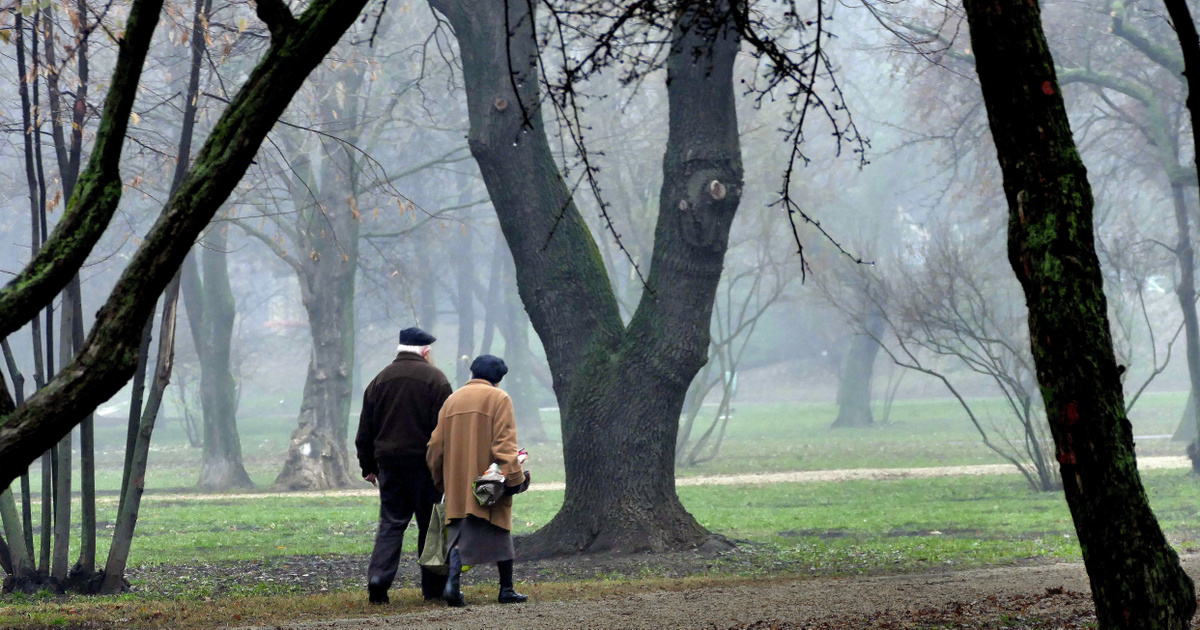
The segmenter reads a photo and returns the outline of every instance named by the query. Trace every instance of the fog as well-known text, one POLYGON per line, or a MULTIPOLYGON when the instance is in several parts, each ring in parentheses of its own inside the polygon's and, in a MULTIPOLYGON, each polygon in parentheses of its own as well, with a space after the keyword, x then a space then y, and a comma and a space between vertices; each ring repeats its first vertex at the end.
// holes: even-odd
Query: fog
MULTIPOLYGON (((828 403, 829 424, 905 423, 893 400, 964 398, 955 420, 971 423, 970 400, 997 398, 1008 403, 981 414, 982 431, 1011 438, 1005 452, 1026 463, 1029 431, 1048 440, 1029 350, 1023 300, 1006 255, 1007 213, 961 14, 925 3, 867 6, 851 3, 834 7, 825 48, 834 73, 818 75, 823 90, 839 85, 848 111, 809 118, 788 194, 816 224, 788 214, 778 202, 791 148, 785 90, 739 90, 737 104, 744 186, 716 297, 708 362, 693 382, 682 414, 681 467, 707 424, 759 403, 828 403), (845 133, 851 121, 862 142, 845 133)), ((341 421, 352 433, 363 386, 394 357, 398 330, 415 324, 438 336, 432 358, 457 386, 467 379, 469 358, 488 352, 505 358, 513 369, 504 385, 517 405, 521 432, 558 449, 558 405, 545 350, 518 293, 514 263, 466 138, 469 128, 457 42, 421 2, 386 11, 371 42, 374 17, 350 34, 301 89, 195 251, 224 260, 234 312, 228 366, 236 384, 236 420, 241 428, 275 417, 272 452, 253 452, 258 468, 279 466, 305 397, 315 329, 341 348, 350 384, 341 421), (318 301, 343 307, 315 321, 318 301)), ((1140 419, 1136 396, 1189 389, 1178 303, 1174 182, 1188 216, 1195 216, 1195 176, 1179 175, 1192 164, 1184 87, 1161 60, 1139 51, 1132 31, 1171 36, 1167 24, 1149 10, 1050 2, 1043 7, 1074 130, 1096 194, 1096 231, 1117 350, 1134 424, 1140 419)), ((548 105, 540 108, 558 164, 597 246, 625 323, 646 297, 669 116, 662 68, 630 84, 613 71, 596 73, 578 85, 581 118, 572 122, 548 105), (572 134, 586 129, 587 166, 572 134), (583 176, 594 167, 595 188, 583 176)), ((188 73, 189 6, 168 2, 168 19, 157 31, 121 163, 124 194, 117 216, 81 271, 85 330, 168 196, 188 73)), ((0 67, 7 143, 0 146, 0 272, 14 276, 30 258, 30 214, 16 64, 9 46, 0 67)), ((210 61, 202 71, 196 133, 203 138, 265 45, 265 32, 247 6, 218 4, 213 10, 210 61)), ((174 371, 159 425, 191 436, 188 449, 201 447, 200 362, 187 307, 181 308, 174 371)), ((91 108, 98 108, 114 53, 111 40, 92 33, 91 108)), ((40 130, 51 228, 64 206, 48 125, 40 130)), ((30 396, 34 392, 32 332, 28 326, 8 339, 30 396)), ((99 410, 101 422, 124 423, 128 387, 99 410)), ((734 76, 754 77, 765 62, 743 49, 734 76)), ((1179 400, 1154 407, 1156 427, 1184 416, 1179 400)), ((84 129, 85 147, 96 131, 97 114, 90 109, 84 129)), ((203 282, 219 282, 219 265, 204 263, 203 282)), ((120 6, 105 21, 124 19, 120 6)))

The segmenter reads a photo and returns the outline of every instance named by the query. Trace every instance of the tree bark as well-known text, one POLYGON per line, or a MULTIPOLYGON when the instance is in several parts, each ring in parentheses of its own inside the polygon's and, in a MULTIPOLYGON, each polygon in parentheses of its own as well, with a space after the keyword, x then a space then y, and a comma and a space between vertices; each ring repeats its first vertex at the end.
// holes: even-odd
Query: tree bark
POLYGON ((12 545, 9 547, 10 565, 6 570, 14 579, 32 579, 35 575, 36 571, 32 561, 31 550, 25 548, 24 544, 19 544, 23 539, 23 534, 20 529, 20 518, 16 511, 14 498, 10 490, 5 488, 0 494, 0 524, 7 540, 12 541, 12 545))
MULTIPOLYGON (((73 432, 69 431, 62 438, 56 447, 57 455, 54 483, 54 537, 51 570, 50 574, 61 586, 65 584, 69 568, 69 556, 71 533, 72 493, 72 442, 73 432)), ((73 354, 70 341, 73 327, 74 311, 69 305, 64 303, 60 309, 60 328, 59 363, 64 366, 69 364, 73 354)))
MULTIPOLYGON (((21 516, 25 549, 31 560, 35 548, 33 528, 31 489, 31 481, 27 469, 21 476, 21 487, 22 505, 21 516)), ((0 339, 0 348, 11 379, 13 383, 13 393, 15 406, 23 404, 25 397, 25 377, 19 370, 7 339, 0 339)))
MULTIPOLYGON (((299 18, 259 6, 260 16, 271 22, 272 43, 232 102, 221 116, 189 172, 138 249, 97 316, 97 321, 80 353, 49 385, 0 422, 0 487, 7 486, 40 453, 62 437, 100 403, 115 394, 134 371, 141 328, 153 310, 156 299, 179 268, 191 246, 249 166, 265 136, 309 74, 356 19, 366 0, 313 0, 299 18)), ((7 306, 0 304, 0 313, 8 316, 7 306)))
POLYGON ((1196 417, 1195 398, 1189 393, 1180 421, 1175 431, 1172 436, 1172 441, 1180 441, 1190 443, 1196 441, 1200 433, 1197 426, 1196 417))
POLYGON ((857 428, 873 426, 875 422, 871 411, 873 369, 880 346, 876 340, 883 331, 884 323, 882 316, 876 313, 868 316, 866 325, 870 334, 864 333, 855 334, 847 351, 842 367, 837 395, 838 414, 831 428, 857 428))
POLYGON ((138 362, 131 386, 130 405, 127 422, 126 439, 123 462, 123 473, 120 487, 122 491, 118 507, 118 514, 124 510, 124 494, 123 489, 128 486, 133 475, 134 455, 139 426, 141 421, 145 388, 145 378, 148 372, 150 347, 153 334, 153 321, 148 319, 143 329, 138 354, 138 362))
POLYGON ((236 311, 226 261, 227 235, 223 226, 217 225, 209 229, 200 248, 201 269, 197 269, 196 254, 189 255, 183 267, 181 285, 194 345, 200 362, 201 376, 200 396, 203 414, 202 463, 197 487, 209 490, 225 490, 233 488, 248 488, 254 485, 244 467, 239 436, 236 423, 237 405, 236 385, 231 368, 231 348, 236 311))
MULTIPOLYGON (((1178 242, 1175 252, 1180 266, 1180 275, 1176 290, 1177 297, 1183 316, 1186 357, 1189 377, 1189 400, 1194 400, 1200 392, 1200 324, 1197 319, 1194 253, 1190 232, 1190 223, 1187 205, 1184 196, 1182 184, 1172 182, 1171 191, 1178 236, 1178 242)), ((1200 474, 1200 452, 1197 448, 1197 443, 1193 440, 1187 451, 1191 457, 1193 475, 1200 474)), ((1189 419, 1193 427, 1200 428, 1200 414, 1196 413, 1197 407, 1192 405, 1184 410, 1191 410, 1193 416, 1189 419)))
MULTIPOLYGON (((194 346, 198 356, 201 374, 202 440, 202 462, 197 487, 208 490, 255 487, 244 467, 237 425, 237 391, 231 365, 233 330, 236 313, 236 305, 230 284, 226 252, 228 239, 225 225, 210 227, 202 241, 199 255, 189 254, 182 267, 180 283, 194 346)), ((177 189, 186 175, 190 161, 199 92, 200 71, 207 46, 205 33, 212 0, 195 0, 188 87, 180 133, 180 139, 172 189, 177 189)))
MULTIPOLYGON (((308 162, 309 182, 303 186, 292 185, 292 194, 301 222, 298 228, 299 241, 309 248, 308 256, 292 263, 299 277, 302 301, 308 315, 313 346, 296 430, 293 432, 285 464, 274 483, 275 488, 290 490, 312 490, 347 487, 359 483, 356 465, 350 460, 346 447, 352 394, 355 347, 355 287, 358 262, 360 225, 357 208, 359 157, 341 145, 325 153, 318 173, 308 162)), ((364 75, 346 67, 337 76, 349 98, 340 104, 332 94, 322 102, 322 120, 358 121, 357 97, 364 75)), ((362 128, 341 129, 345 141, 355 143, 362 128)))
POLYGON ((308 315, 313 344, 297 429, 293 432, 287 459, 274 484, 276 488, 287 490, 308 490, 347 487, 358 480, 345 448, 350 409, 354 335, 353 308, 354 277, 356 265, 331 256, 329 261, 318 261, 311 273, 302 278, 302 299, 308 315))
POLYGON ((1153 515, 1137 471, 1131 426, 1125 414, 1122 390, 1114 354, 1093 233, 1093 201, 1085 169, 1074 144, 1037 4, 1013 0, 966 0, 965 4, 976 65, 1001 168, 1009 212, 1008 257, 1026 296, 1032 349, 1050 427, 1056 444, 1065 493, 1088 572, 1100 628, 1186 628, 1196 608, 1194 589, 1153 515))
POLYGON ((691 547, 704 543, 709 535, 680 504, 674 486, 674 447, 680 412, 689 382, 706 359, 712 305, 743 181, 731 69, 740 42, 726 2, 692 2, 678 17, 668 62, 669 139, 664 159, 664 182, 647 291, 626 330, 597 246, 573 202, 553 159, 540 114, 533 4, 520 2, 471 3, 460 0, 430 0, 453 26, 461 48, 471 128, 467 138, 489 191, 516 266, 519 293, 547 354, 562 415, 566 479, 564 506, 551 522, 522 543, 522 557, 581 552, 659 550, 691 547))
POLYGON ((145 485, 145 475, 150 442, 165 390, 168 385, 173 365, 180 280, 178 274, 168 288, 164 297, 155 375, 148 400, 140 418, 132 456, 131 480, 121 488, 122 495, 112 540, 102 579, 96 590, 104 594, 116 594, 126 590, 128 585, 124 578, 124 574, 140 508, 140 501, 145 485))

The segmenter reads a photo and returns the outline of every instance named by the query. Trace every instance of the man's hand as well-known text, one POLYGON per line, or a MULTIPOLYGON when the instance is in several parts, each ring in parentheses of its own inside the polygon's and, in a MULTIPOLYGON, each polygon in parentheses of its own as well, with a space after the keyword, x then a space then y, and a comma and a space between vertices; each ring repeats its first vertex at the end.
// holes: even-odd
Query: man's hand
POLYGON ((372 473, 364 477, 365 480, 370 483, 374 486, 378 487, 377 479, 376 474, 372 473))

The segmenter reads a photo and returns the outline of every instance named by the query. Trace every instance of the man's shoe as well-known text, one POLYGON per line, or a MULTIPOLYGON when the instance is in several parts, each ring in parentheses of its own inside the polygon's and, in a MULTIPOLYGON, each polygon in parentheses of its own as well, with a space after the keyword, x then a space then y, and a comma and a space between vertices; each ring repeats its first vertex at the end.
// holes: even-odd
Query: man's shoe
POLYGON ((528 600, 528 596, 519 593, 512 587, 502 587, 497 600, 500 604, 524 603, 528 600))
POLYGON ((369 584, 368 587, 369 599, 369 603, 375 605, 380 605, 389 604, 390 600, 387 594, 387 588, 379 584, 369 584))

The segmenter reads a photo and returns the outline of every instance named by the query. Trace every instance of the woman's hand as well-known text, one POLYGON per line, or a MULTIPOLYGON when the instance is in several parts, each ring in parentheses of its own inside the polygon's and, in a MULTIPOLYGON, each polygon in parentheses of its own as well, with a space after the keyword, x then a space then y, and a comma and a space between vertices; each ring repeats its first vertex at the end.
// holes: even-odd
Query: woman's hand
POLYGON ((531 481, 531 475, 530 471, 524 471, 524 475, 525 477, 523 482, 514 486, 505 486, 505 495, 510 496, 524 492, 529 488, 531 481))

